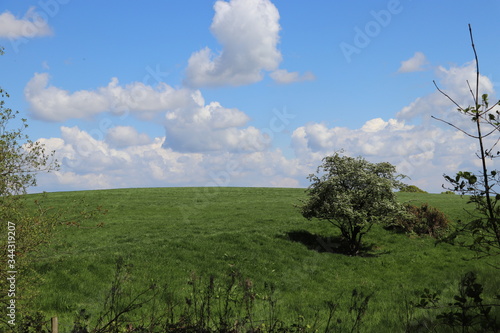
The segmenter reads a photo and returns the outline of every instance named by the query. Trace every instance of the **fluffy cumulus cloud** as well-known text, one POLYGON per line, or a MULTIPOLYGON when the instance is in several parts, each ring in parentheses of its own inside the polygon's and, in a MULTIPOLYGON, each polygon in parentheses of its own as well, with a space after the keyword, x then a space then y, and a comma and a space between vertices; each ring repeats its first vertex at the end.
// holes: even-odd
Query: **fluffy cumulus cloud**
POLYGON ((263 71, 275 71, 283 58, 277 47, 280 29, 279 20, 280 16, 276 7, 268 0, 232 0, 228 2, 220 0, 214 4, 215 15, 210 30, 222 46, 221 52, 216 54, 210 48, 205 48, 192 54, 188 62, 188 66, 186 70, 186 83, 191 87, 234 85, 240 85, 252 83, 259 81, 263 78, 263 71))
POLYGON ((422 71, 425 69, 424 67, 428 62, 425 56, 422 52, 416 52, 413 56, 413 57, 405 61, 402 61, 401 64, 400 68, 398 70, 399 73, 406 73, 411 72, 422 71))
POLYGON ((276 83, 281 84, 287 84, 304 81, 310 81, 315 80, 315 75, 311 72, 307 72, 301 75, 297 72, 290 72, 286 70, 282 69, 280 69, 271 73, 270 76, 276 83))
POLYGON ((265 149, 268 145, 268 141, 263 133, 255 127, 244 127, 249 120, 249 116, 237 109, 230 109, 222 107, 219 102, 213 102, 206 105, 200 93, 197 99, 197 105, 191 108, 181 109, 168 112, 165 118, 166 137, 165 146, 176 150, 186 152, 219 151, 241 152, 258 151, 265 149))
POLYGON ((53 31, 44 19, 36 11, 35 7, 31 7, 24 16, 25 17, 19 18, 15 17, 11 12, 5 11, 0 14, 0 38, 8 38, 12 40, 20 38, 31 38, 51 35, 53 31))
MULTIPOLYGON (((444 119, 468 130, 473 130, 473 123, 466 117, 456 112, 456 106, 445 96, 437 91, 423 97, 418 98, 396 114, 396 118, 411 121, 420 121, 427 124, 435 123, 431 116, 444 119)), ((475 62, 470 62, 460 66, 454 66, 447 68, 440 66, 436 69, 435 73, 438 78, 438 87, 458 104, 464 108, 475 103, 472 99, 467 81, 471 83, 471 87, 474 87, 476 80, 476 67, 475 62)), ((481 93, 489 94, 491 98, 495 93, 493 84, 488 77, 481 75, 479 81, 481 93)))
POLYGON ((136 82, 123 86, 119 85, 118 78, 112 78, 108 85, 92 91, 86 90, 71 92, 49 85, 49 75, 45 73, 35 73, 34 77, 27 84, 24 91, 25 97, 30 104, 31 111, 35 117, 49 121, 63 121, 78 118, 89 118, 97 114, 105 112, 111 112, 115 114, 122 114, 126 112, 132 112, 147 117, 155 113, 162 111, 187 107, 194 103, 193 94, 199 93, 185 88, 175 89, 164 83, 159 83, 155 88, 140 82, 136 82))
POLYGON ((293 132, 292 137, 293 146, 297 156, 304 157, 309 156, 316 160, 317 158, 343 149, 350 153, 360 154, 364 156, 372 156, 383 157, 394 155, 403 155, 407 153, 409 149, 405 149, 400 146, 387 141, 396 139, 399 142, 407 142, 403 145, 407 147, 412 140, 413 126, 406 125, 402 122, 392 119, 385 121, 380 118, 376 118, 368 121, 359 129, 351 129, 340 127, 336 127, 328 128, 325 124, 311 123, 300 127, 293 132))
MULTIPOLYGON (((90 118, 101 113, 108 112, 115 115, 133 114, 143 118, 156 114, 165 115, 164 122, 167 139, 164 146, 180 151, 192 152, 201 151, 261 151, 269 145, 269 141, 261 131, 251 126, 246 126, 250 119, 245 113, 237 109, 224 107, 218 102, 206 103, 200 91, 187 89, 175 89, 163 83, 154 88, 138 81, 121 87, 115 77, 108 85, 92 91, 86 90, 71 92, 49 85, 49 77, 47 73, 37 74, 28 83, 25 88, 25 96, 29 103, 34 117, 48 121, 62 121, 78 118, 90 118)), ((108 144, 118 147, 145 142, 147 139, 145 135, 140 135, 131 128, 119 128, 112 129, 107 135, 108 144)))
POLYGON ((147 144, 151 141, 148 135, 144 133, 138 133, 136 129, 130 126, 117 126, 108 130, 105 141, 112 147, 122 148, 137 145, 142 145, 147 144))
MULTIPOLYGON (((470 103, 470 92, 469 87, 466 82, 469 81, 473 89, 475 88, 476 76, 476 61, 472 61, 462 66, 454 66, 447 68, 440 66, 437 68, 436 73, 441 84, 448 90, 452 92, 451 97, 461 103, 470 103)), ((480 74, 479 83, 482 93, 490 94, 490 95, 494 93, 494 86, 491 80, 486 76, 480 74)))

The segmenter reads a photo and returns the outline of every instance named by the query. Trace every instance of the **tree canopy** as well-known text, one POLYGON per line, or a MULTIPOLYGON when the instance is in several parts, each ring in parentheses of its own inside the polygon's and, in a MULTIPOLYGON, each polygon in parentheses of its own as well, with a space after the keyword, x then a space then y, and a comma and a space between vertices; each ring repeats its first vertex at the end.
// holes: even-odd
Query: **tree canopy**
POLYGON ((381 223, 391 220, 394 215, 402 211, 402 206, 397 202, 394 190, 399 189, 404 185, 400 180, 404 176, 396 174, 396 168, 389 163, 370 163, 361 157, 353 158, 336 153, 332 156, 324 157, 322 165, 318 167, 316 174, 312 174, 307 178, 312 182, 307 191, 308 199, 302 207, 302 215, 309 219, 315 218, 329 222, 340 230, 342 236, 347 243, 349 254, 358 254, 361 249, 362 238, 370 229, 374 223, 381 223))

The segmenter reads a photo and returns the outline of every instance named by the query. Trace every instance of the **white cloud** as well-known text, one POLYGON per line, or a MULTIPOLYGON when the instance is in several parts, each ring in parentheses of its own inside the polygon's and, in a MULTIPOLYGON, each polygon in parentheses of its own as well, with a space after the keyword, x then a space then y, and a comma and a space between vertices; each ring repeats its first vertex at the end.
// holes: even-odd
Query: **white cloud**
POLYGON ((302 75, 301 75, 297 72, 288 72, 288 71, 284 69, 280 69, 271 73, 270 76, 276 83, 281 84, 287 84, 304 81, 310 81, 315 80, 315 76, 312 72, 307 72, 302 75))
POLYGON ((192 108, 175 110, 167 113, 165 119, 166 136, 165 147, 171 148, 177 151, 190 152, 215 151, 260 151, 269 146, 267 140, 261 131, 251 126, 243 128, 249 120, 248 115, 237 109, 230 109, 222 107, 217 101, 206 105, 201 96, 198 101, 198 105, 192 108))
POLYGON ((402 61, 401 64, 400 68, 398 70, 399 73, 405 73, 412 72, 421 71, 425 70, 424 67, 428 62, 425 56, 422 52, 416 52, 413 57, 405 61, 402 61))
MULTIPOLYGON (((109 112, 116 115, 130 113, 143 117, 150 114, 159 114, 164 115, 164 124, 166 131, 166 138, 165 146, 178 151, 190 152, 207 151, 259 151, 265 149, 269 146, 269 141, 261 131, 251 126, 245 127, 250 119, 244 112, 234 108, 225 108, 217 102, 206 103, 200 91, 187 89, 175 89, 163 83, 159 84, 156 88, 137 82, 121 87, 115 77, 106 87, 101 87, 93 91, 83 90, 71 93, 48 84, 49 77, 47 73, 37 74, 28 83, 25 88, 25 96, 31 106, 32 113, 38 118, 50 121, 61 121, 78 118, 90 118, 100 113, 109 112)), ((133 133, 133 129, 118 127, 113 129, 108 133, 107 142, 116 147, 120 147, 147 142, 146 136, 133 133)))
POLYGON ((144 133, 138 133, 136 129, 132 127, 128 126, 117 126, 108 130, 105 141, 112 147, 120 148, 137 145, 144 145, 150 143, 150 139, 148 135, 144 133))
MULTIPOLYGON (((476 74, 476 64, 474 60, 461 66, 453 66, 448 69, 440 65, 436 70, 436 74, 439 78, 442 85, 446 87, 447 90, 453 92, 449 95, 460 103, 467 103, 471 104, 470 93, 467 83, 468 80, 472 88, 475 92, 476 74)), ((494 86, 490 79, 484 75, 480 75, 480 94, 486 93, 489 94, 494 94, 494 86)))
POLYGON ((376 118, 368 121, 359 129, 352 130, 347 128, 337 127, 329 128, 324 124, 310 123, 295 130, 292 136, 293 145, 296 150, 296 156, 304 155, 304 153, 325 152, 332 153, 341 149, 355 153, 362 153, 366 156, 377 156, 404 155, 408 151, 400 148, 402 144, 408 146, 412 139, 412 131, 415 126, 410 126, 391 118, 387 123, 380 118, 376 118), (394 139, 398 140, 396 143, 394 139))
POLYGON ((386 128, 388 123, 386 122, 381 118, 376 118, 366 122, 361 129, 362 131, 367 132, 378 132, 386 128))
POLYGON ((38 118, 49 121, 63 121, 78 118, 89 118, 97 114, 105 112, 111 112, 115 114, 121 114, 127 112, 132 112, 145 117, 158 112, 185 107, 195 104, 193 95, 199 93, 188 89, 175 89, 164 83, 159 83, 156 88, 144 84, 140 82, 136 82, 123 86, 119 85, 118 79, 112 78, 108 85, 92 91, 84 90, 72 92, 49 85, 49 75, 45 73, 35 73, 34 77, 27 83, 24 91, 25 97, 30 104, 33 115, 38 118))
POLYGON ((35 7, 31 7, 24 16, 23 18, 16 18, 12 13, 7 10, 0 14, 0 38, 7 38, 11 39, 40 37, 52 35, 52 30, 44 19, 36 12, 35 7))
POLYGON ((233 0, 229 2, 218 0, 214 6, 215 13, 210 30, 222 46, 221 52, 217 55, 207 47, 192 54, 188 62, 188 66, 186 70, 186 83, 193 87, 232 85, 236 86, 253 83, 259 81, 263 78, 263 71, 274 71, 282 60, 281 52, 277 49, 280 28, 279 21, 280 16, 276 7, 268 0, 233 0))
MULTIPOLYGON (((436 90, 436 91, 428 95, 418 98, 396 114, 396 118, 400 120, 413 121, 418 120, 425 124, 436 123, 431 117, 432 116, 446 120, 466 130, 474 130, 474 124, 465 116, 456 111, 457 107, 445 96, 436 90)), ((467 83, 468 80, 474 90, 476 79, 476 71, 475 62, 469 62, 461 66, 453 66, 448 69, 440 66, 436 69, 436 75, 439 79, 438 86, 456 102, 464 108, 474 104, 467 83)), ((481 74, 480 79, 480 94, 485 93, 494 96, 493 82, 487 77, 481 74)))

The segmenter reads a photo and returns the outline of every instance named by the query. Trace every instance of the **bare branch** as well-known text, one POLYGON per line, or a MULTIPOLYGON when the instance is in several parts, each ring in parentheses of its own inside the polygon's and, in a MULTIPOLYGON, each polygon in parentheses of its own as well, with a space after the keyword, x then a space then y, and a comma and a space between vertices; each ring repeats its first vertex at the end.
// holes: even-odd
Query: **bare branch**
POLYGON ((462 111, 465 112, 465 111, 459 104, 443 91, 439 88, 434 79, 433 82, 436 88, 439 92, 445 96, 453 103, 462 111))
POLYGON ((470 137, 476 139, 478 139, 478 137, 470 134, 458 127, 449 122, 439 118, 432 116, 430 117, 434 119, 435 119, 453 127, 458 130, 470 137))

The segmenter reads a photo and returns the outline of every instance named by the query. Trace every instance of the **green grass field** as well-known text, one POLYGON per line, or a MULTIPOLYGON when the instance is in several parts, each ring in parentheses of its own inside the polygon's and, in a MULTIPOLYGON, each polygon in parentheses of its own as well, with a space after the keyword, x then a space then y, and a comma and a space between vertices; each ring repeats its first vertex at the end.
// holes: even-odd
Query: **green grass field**
MULTIPOLYGON (((69 327, 75 314, 83 307, 95 316, 99 313, 113 278, 115 261, 120 256, 133 266, 129 286, 138 292, 152 282, 165 283, 181 299, 190 289, 186 283, 193 272, 200 276, 207 277, 212 274, 221 279, 231 270, 238 270, 243 276, 252 280, 256 289, 264 291, 265 283, 274 283, 282 318, 294 321, 299 314, 311 321, 317 308, 324 308, 324 301, 347 302, 353 288, 368 294, 373 293, 364 325, 369 332, 401 332, 406 300, 418 300, 418 292, 426 288, 443 291, 443 295, 452 295, 456 290, 460 276, 471 269, 477 272, 487 291, 500 290, 500 282, 496 271, 483 261, 465 260, 473 255, 470 251, 447 244, 435 245, 434 239, 411 237, 385 230, 376 225, 364 240, 373 247, 369 256, 351 257, 324 251, 324 247, 313 241, 338 235, 329 223, 305 220, 294 205, 300 204, 300 199, 305 198, 304 189, 252 188, 147 188, 76 192, 50 193, 47 202, 56 207, 66 207, 72 201, 83 197, 90 205, 102 205, 109 212, 93 221, 88 221, 79 226, 71 225, 59 225, 50 247, 37 254, 36 269, 42 279, 35 306, 49 316, 58 315, 62 327, 69 327)), ((455 195, 402 193, 398 196, 401 201, 426 202, 440 209, 453 219, 467 218, 464 209, 467 200, 455 195)))

